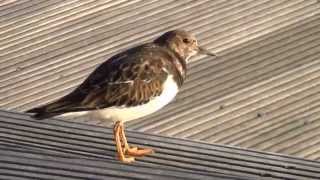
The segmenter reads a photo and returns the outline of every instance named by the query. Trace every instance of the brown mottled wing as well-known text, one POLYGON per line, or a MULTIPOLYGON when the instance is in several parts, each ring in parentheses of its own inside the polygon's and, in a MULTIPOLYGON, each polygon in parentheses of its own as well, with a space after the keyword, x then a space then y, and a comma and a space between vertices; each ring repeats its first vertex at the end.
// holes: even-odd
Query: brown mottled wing
MULTIPOLYGON (((83 85, 80 90, 89 92, 88 93, 81 103, 81 106, 90 109, 97 109, 114 106, 133 106, 146 103, 152 98, 160 95, 162 91, 162 84, 167 77, 167 73, 162 68, 164 65, 160 58, 156 58, 151 56, 144 56, 139 59, 130 60, 126 59, 122 60, 126 63, 122 63, 118 66, 111 69, 111 72, 107 78, 102 81, 93 85, 83 85)), ((128 58, 138 58, 136 55, 131 57, 125 57, 128 58)))
POLYGON ((29 110, 30 113, 37 113, 33 116, 40 119, 50 117, 68 112, 98 109, 115 106, 133 106, 146 103, 152 98, 160 95, 162 91, 162 84, 166 79, 168 75, 167 73, 170 68, 165 58, 172 58, 166 52, 159 47, 155 47, 147 44, 147 45, 140 46, 119 54, 111 58, 100 66, 76 89, 73 92, 53 103, 29 110))

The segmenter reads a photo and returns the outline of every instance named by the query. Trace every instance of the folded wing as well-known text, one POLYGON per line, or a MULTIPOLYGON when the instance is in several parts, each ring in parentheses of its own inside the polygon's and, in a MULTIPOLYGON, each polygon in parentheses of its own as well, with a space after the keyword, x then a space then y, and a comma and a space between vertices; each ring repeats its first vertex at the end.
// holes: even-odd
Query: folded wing
POLYGON ((153 55, 151 51, 143 51, 143 48, 151 48, 142 46, 123 53, 121 53, 113 57, 98 67, 79 87, 69 94, 62 98, 52 103, 43 106, 28 110, 27 113, 34 113, 34 118, 41 119, 50 117, 69 112, 83 111, 100 109, 115 106, 123 106, 128 107, 146 103, 155 97, 160 95, 162 91, 162 85, 168 76, 165 62, 162 56, 153 55), (144 52, 148 52, 148 54, 144 54, 144 52))

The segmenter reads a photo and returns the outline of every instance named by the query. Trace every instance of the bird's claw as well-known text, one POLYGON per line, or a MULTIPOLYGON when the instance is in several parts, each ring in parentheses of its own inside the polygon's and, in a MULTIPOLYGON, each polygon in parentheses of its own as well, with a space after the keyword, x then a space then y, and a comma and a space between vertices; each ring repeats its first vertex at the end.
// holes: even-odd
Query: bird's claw
POLYGON ((135 158, 133 157, 125 157, 119 156, 119 160, 122 162, 127 163, 131 163, 135 161, 135 158))
POLYGON ((149 148, 143 148, 134 147, 126 149, 125 150, 125 154, 129 156, 138 157, 140 157, 154 153, 154 150, 149 148))

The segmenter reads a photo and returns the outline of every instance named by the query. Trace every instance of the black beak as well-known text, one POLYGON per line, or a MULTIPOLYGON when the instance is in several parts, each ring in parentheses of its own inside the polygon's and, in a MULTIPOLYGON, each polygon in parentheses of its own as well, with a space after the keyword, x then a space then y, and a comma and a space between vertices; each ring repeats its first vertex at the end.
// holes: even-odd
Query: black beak
POLYGON ((209 51, 208 50, 201 47, 198 47, 198 52, 199 54, 203 54, 216 57, 217 55, 209 51))

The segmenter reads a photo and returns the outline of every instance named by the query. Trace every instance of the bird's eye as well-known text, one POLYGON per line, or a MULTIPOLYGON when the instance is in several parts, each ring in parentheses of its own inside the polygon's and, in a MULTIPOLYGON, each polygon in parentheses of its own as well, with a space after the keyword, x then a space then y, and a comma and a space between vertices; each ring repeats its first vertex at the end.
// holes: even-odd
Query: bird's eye
POLYGON ((190 40, 186 38, 182 40, 184 41, 182 42, 186 43, 190 43, 190 40))

